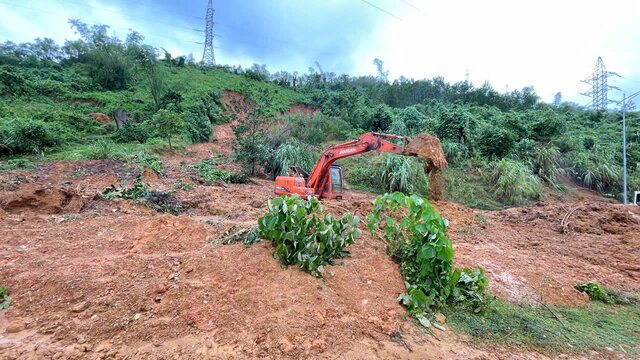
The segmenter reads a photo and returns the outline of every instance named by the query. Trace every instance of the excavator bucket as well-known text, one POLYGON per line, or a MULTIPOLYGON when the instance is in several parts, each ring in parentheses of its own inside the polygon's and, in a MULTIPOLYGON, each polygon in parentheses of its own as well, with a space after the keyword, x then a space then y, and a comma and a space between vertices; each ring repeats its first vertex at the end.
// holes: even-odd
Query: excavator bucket
POLYGON ((439 169, 446 169, 448 165, 439 139, 431 135, 422 132, 409 142, 407 146, 406 151, 408 154, 420 156, 430 160, 434 168, 439 169))

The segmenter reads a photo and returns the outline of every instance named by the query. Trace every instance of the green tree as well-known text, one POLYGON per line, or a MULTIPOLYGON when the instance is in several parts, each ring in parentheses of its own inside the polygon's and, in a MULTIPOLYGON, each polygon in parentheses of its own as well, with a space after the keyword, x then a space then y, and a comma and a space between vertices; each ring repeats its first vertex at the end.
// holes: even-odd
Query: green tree
POLYGON ((184 125, 184 116, 173 111, 165 109, 161 109, 155 114, 149 122, 150 127, 156 130, 159 135, 164 138, 168 140, 169 145, 169 149, 172 150, 171 137, 176 134, 180 132, 184 125))
POLYGON ((260 128, 266 116, 265 112, 268 105, 268 97, 265 91, 257 94, 257 101, 247 98, 244 103, 236 105, 236 113, 247 113, 241 110, 239 112, 237 108, 239 106, 249 110, 247 116, 241 117, 237 120, 238 125, 232 126, 232 129, 236 137, 233 147, 233 152, 235 161, 242 162, 246 173, 253 177, 257 165, 268 163, 271 156, 271 151, 266 130, 260 128))

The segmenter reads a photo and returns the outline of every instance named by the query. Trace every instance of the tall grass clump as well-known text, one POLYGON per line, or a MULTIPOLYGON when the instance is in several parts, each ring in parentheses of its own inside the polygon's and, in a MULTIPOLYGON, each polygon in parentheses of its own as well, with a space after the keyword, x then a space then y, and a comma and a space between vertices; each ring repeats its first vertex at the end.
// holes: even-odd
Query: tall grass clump
POLYGON ((428 189, 429 180, 424 173, 422 164, 415 158, 391 154, 387 154, 386 159, 381 169, 380 178, 385 190, 389 192, 399 191, 408 195, 428 189))
POLYGON ((309 173, 317 161, 318 155, 307 146, 295 138, 291 138, 285 143, 281 144, 274 152, 270 163, 267 167, 273 178, 283 175, 287 175, 289 170, 290 166, 298 166, 309 173))
POLYGON ((486 181, 493 185, 493 191, 496 197, 513 205, 522 205, 532 201, 541 199, 543 191, 540 179, 530 171, 528 167, 520 162, 504 158, 505 159, 490 163, 486 167, 483 175, 486 181))

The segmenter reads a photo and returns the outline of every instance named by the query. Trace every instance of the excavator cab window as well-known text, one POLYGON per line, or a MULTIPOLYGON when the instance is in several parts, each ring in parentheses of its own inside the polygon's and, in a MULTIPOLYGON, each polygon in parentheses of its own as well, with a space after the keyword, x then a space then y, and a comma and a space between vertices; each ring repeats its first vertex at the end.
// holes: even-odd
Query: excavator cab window
POLYGON ((331 167, 330 170, 331 188, 331 192, 334 194, 342 194, 343 190, 343 184, 342 179, 341 168, 337 167, 331 167))
POLYGON ((638 192, 635 192, 635 197, 634 201, 637 206, 640 206, 640 191, 636 191, 638 192))

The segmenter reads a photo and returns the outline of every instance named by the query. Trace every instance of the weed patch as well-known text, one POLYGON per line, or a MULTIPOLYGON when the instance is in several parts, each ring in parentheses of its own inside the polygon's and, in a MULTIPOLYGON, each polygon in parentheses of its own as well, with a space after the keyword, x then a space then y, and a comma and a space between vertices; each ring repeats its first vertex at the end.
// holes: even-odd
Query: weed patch
POLYGON ((179 215, 183 208, 180 202, 169 192, 154 190, 150 190, 147 183, 142 182, 141 174, 137 174, 132 186, 128 186, 128 181, 126 180, 119 186, 112 185, 102 192, 102 196, 108 200, 119 198, 133 200, 137 203, 141 203, 152 208, 156 211, 175 215, 179 215))
POLYGON ((479 314, 464 308, 449 308, 445 310, 448 323, 453 330, 467 333, 475 340, 488 343, 494 346, 525 348, 552 355, 560 353, 586 353, 590 351, 622 351, 632 358, 640 354, 640 307, 636 305, 608 305, 597 301, 586 307, 550 307, 554 313, 560 317, 564 325, 560 323, 550 311, 543 306, 504 302, 496 299, 491 301, 479 314))
POLYGON ((214 167, 216 163, 210 159, 203 159, 200 163, 195 165, 192 165, 189 167, 197 170, 197 175, 204 179, 207 183, 212 184, 216 183, 218 181, 222 181, 226 183, 243 184, 251 182, 249 178, 245 174, 233 172, 231 171, 221 170, 214 167))
POLYGON ((0 309, 6 309, 10 306, 11 302, 11 297, 10 297, 8 292, 5 288, 0 286, 0 309))

